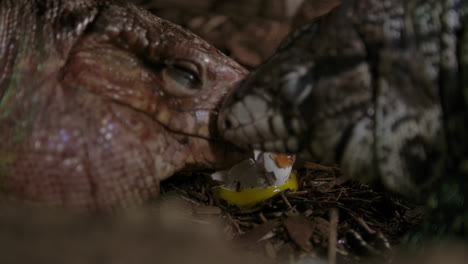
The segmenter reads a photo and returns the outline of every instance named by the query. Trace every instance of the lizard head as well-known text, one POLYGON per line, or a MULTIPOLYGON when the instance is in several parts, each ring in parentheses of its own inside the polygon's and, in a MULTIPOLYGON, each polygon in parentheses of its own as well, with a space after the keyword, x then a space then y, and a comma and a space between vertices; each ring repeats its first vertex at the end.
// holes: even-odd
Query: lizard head
MULTIPOLYGON (((339 164, 345 175, 365 181, 376 180, 396 192, 411 195, 429 185, 440 171, 431 170, 439 159, 440 121, 441 111, 436 96, 427 91, 437 91, 437 87, 430 77, 430 65, 418 50, 399 50, 390 42, 373 46, 367 43, 353 23, 348 9, 340 9, 333 13, 308 24, 292 33, 269 60, 254 70, 226 100, 219 117, 218 125, 223 137, 241 147, 267 151, 298 154, 304 158, 331 165, 339 164)), ((373 38, 372 31, 368 38, 373 38)))
POLYGON ((216 117, 222 98, 247 74, 243 68, 197 36, 178 26, 131 5, 98 3, 91 1, 57 3, 58 9, 48 10, 34 19, 34 23, 43 22, 34 32, 25 31, 36 36, 34 41, 26 42, 13 67, 15 75, 5 88, 0 106, 1 119, 0 154, 4 159, 1 168, 3 190, 17 197, 54 204, 74 204, 92 207, 112 206, 144 200, 158 192, 159 182, 184 169, 201 168, 220 168, 236 162, 244 155, 217 139, 216 117))

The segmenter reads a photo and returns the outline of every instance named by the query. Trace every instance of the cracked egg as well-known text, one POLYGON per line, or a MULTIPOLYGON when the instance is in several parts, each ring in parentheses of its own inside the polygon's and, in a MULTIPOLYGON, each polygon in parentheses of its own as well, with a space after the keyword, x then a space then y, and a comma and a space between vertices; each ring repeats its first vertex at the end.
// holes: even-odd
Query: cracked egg
POLYGON ((213 191, 219 198, 225 200, 229 203, 242 207, 251 207, 267 199, 284 190, 289 189, 296 191, 298 187, 298 184, 296 176, 292 169, 295 160, 295 156, 291 155, 272 153, 268 152, 254 151, 252 158, 243 161, 235 165, 229 170, 218 171, 212 174, 211 178, 220 184, 213 191))

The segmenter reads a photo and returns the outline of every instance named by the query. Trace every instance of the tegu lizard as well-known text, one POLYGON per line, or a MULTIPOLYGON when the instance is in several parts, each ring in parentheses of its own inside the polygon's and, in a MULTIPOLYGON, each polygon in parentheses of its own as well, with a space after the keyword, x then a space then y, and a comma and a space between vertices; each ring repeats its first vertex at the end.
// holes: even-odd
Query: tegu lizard
POLYGON ((340 7, 295 31, 286 39, 271 58, 251 73, 226 101, 219 118, 219 126, 225 138, 242 147, 279 152, 301 153, 302 157, 312 158, 317 161, 339 164, 346 175, 360 179, 378 179, 391 190, 411 196, 422 196, 433 207, 441 208, 449 204, 466 215, 465 220, 452 220, 468 227, 468 211, 465 204, 468 174, 468 2, 460 0, 403 1, 399 0, 346 0, 340 7))
POLYGON ((183 169, 200 168, 220 168, 236 162, 243 157, 242 153, 234 150, 217 139, 215 119, 221 100, 246 74, 246 70, 212 46, 185 29, 157 17, 131 4, 96 0, 5 0, 0 2, 0 185, 3 194, 12 199, 50 205, 64 205, 91 208, 116 207, 143 201, 157 194, 160 181, 183 169))

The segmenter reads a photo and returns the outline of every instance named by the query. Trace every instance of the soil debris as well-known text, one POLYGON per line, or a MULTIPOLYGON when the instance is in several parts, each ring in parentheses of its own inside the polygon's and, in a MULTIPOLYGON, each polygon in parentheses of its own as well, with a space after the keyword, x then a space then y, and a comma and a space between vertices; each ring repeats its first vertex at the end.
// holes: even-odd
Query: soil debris
POLYGON ((342 263, 341 259, 359 260, 365 257, 383 253, 393 245, 397 245, 407 231, 417 227, 424 215, 422 207, 394 197, 387 193, 372 189, 369 185, 349 180, 342 176, 338 168, 309 163, 304 163, 298 170, 300 188, 298 192, 291 192, 287 190, 252 208, 242 209, 217 199, 209 190, 215 186, 206 176, 211 172, 187 173, 173 177, 162 184, 162 193, 175 193, 193 204, 198 215, 205 214, 215 215, 221 219, 227 236, 233 239, 240 248, 278 261, 292 258, 311 257, 326 257, 329 249, 330 232, 336 232, 336 245, 337 263, 342 263), (329 215, 335 209, 340 218, 335 218, 336 224, 331 224, 334 218, 329 215))

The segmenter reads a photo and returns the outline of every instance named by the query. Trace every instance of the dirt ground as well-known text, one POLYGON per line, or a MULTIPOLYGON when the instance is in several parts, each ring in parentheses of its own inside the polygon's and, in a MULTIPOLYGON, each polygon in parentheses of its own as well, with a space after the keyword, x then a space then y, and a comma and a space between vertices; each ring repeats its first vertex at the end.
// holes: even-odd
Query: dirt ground
MULTIPOLYGON (((371 263, 396 263, 394 251, 404 237, 405 233, 417 227, 424 215, 422 208, 373 189, 362 183, 346 180, 335 167, 327 167, 313 163, 304 163, 297 170, 300 186, 297 192, 284 191, 252 208, 242 209, 217 199, 210 190, 216 186, 207 176, 213 172, 181 173, 162 183, 160 196, 144 205, 108 213, 88 212, 39 207, 35 208, 9 207, 3 204, 0 208, 0 263, 204 263, 257 263, 324 263, 328 255, 336 256, 336 263, 362 263, 368 260, 375 260, 371 263)), ((449 256, 458 258, 453 262, 437 261, 432 263, 463 263, 467 253, 466 248, 457 245, 448 249, 460 249, 449 256)), ((422 256, 427 259, 432 250, 426 250, 422 256)), ((438 250, 443 253, 453 252, 438 250)))
POLYGON ((304 257, 326 257, 330 246, 336 248, 337 257, 341 260, 337 263, 352 263, 369 257, 386 258, 392 247, 397 246, 407 232, 417 227, 424 215, 423 208, 374 189, 365 184, 348 180, 341 175, 338 168, 328 167, 313 163, 304 163, 298 171, 301 188, 296 192, 285 191, 252 208, 242 209, 218 200, 210 190, 215 186, 204 173, 178 175, 163 183, 162 190, 163 196, 176 194, 194 206, 195 215, 210 215, 222 219, 225 235, 233 238, 236 244, 242 249, 259 254, 272 260, 294 259, 304 257), (329 240, 330 236, 337 237, 337 241, 329 240))

